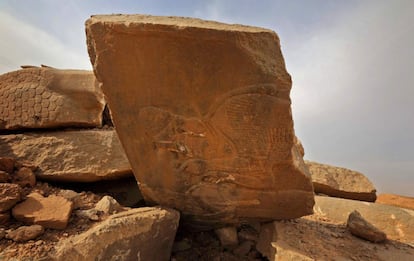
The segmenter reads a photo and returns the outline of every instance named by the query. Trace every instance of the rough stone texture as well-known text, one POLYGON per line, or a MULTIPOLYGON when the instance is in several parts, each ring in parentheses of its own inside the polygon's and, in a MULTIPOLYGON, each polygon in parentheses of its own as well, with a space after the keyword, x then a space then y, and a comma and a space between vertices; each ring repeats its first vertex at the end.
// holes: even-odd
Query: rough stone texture
POLYGON ((386 240, 387 239, 386 234, 375 227, 363 218, 359 212, 357 211, 353 211, 353 212, 349 214, 348 220, 347 223, 347 227, 352 234, 356 236, 367 240, 376 243, 382 242, 386 240))
POLYGON ((0 123, 0 129, 43 128, 49 128, 75 126, 90 127, 101 126, 102 122, 102 114, 105 106, 104 97, 96 81, 93 73, 89 71, 77 70, 60 70, 52 68, 48 68, 32 67, 0 75, 0 123))
POLYGON ((28 187, 33 187, 36 183, 36 177, 32 170, 31 169, 26 167, 23 167, 14 173, 13 178, 13 183, 17 184, 23 187, 30 186, 28 187))
POLYGON ((73 203, 64 198, 59 196, 51 195, 49 197, 45 197, 35 192, 27 196, 27 199, 21 203, 15 206, 12 210, 12 214, 15 219, 19 221, 31 224, 36 224, 41 225, 46 228, 60 229, 64 229, 67 225, 71 214, 72 208, 73 203))
POLYGON ((334 224, 336 223, 313 220, 307 217, 294 220, 273 222, 263 225, 256 249, 271 261, 279 260, 284 261, 296 260, 300 261, 323 260, 339 260, 343 261, 348 260, 380 261, 399 260, 410 261, 414 255, 414 248, 406 244, 397 241, 374 245, 370 242, 354 237, 349 233, 344 225, 334 224))
POLYGON ((14 170, 15 162, 15 160, 13 158, 9 157, 0 157, 0 170, 3 171, 7 172, 8 174, 12 174, 14 170))
POLYGON ((313 199, 313 188, 301 156, 294 144, 294 133, 289 95, 291 87, 291 79, 285 68, 278 37, 273 31, 261 28, 225 24, 188 18, 133 15, 92 16, 86 23, 86 28, 89 54, 97 77, 108 100, 117 132, 128 156, 144 197, 148 203, 157 203, 179 209, 185 219, 203 226, 221 223, 232 223, 252 219, 278 219, 293 218, 312 213, 313 199))
POLYGON ((96 204, 95 208, 97 211, 101 211, 106 214, 112 214, 118 212, 120 212, 126 210, 126 208, 122 207, 115 199, 110 196, 105 196, 96 204))
POLYGON ((172 247, 179 221, 179 214, 177 211, 158 207, 152 208, 142 208, 134 209, 114 215, 103 222, 84 233, 70 238, 60 243, 56 246, 57 251, 53 257, 57 260, 153 260, 170 260, 171 249, 172 247))
POLYGON ((21 199, 22 190, 20 186, 16 184, 4 183, 0 183, 0 212, 4 212, 8 210, 13 207, 16 203, 20 201, 21 199))
POLYGON ((6 233, 4 228, 0 228, 0 240, 1 240, 5 237, 6 233))
POLYGON ((8 182, 11 178, 10 174, 6 173, 8 172, 2 171, 0 169, 0 183, 3 183, 8 182))
POLYGON ((219 239, 222 246, 225 247, 232 246, 236 246, 239 244, 238 239, 237 230, 235 227, 231 226, 229 227, 225 227, 217 229, 215 229, 215 233, 219 239))
POLYGON ((385 204, 387 205, 391 205, 395 206, 409 209, 414 210, 414 199, 413 197, 409 197, 391 194, 379 194, 375 203, 385 204))
POLYGON ((375 202, 376 198, 376 190, 373 184, 362 173, 344 168, 327 165, 309 161, 305 161, 311 175, 315 193, 320 193, 335 197, 358 200, 371 202, 375 202))
POLYGON ((29 226, 22 226, 18 228, 7 233, 6 237, 16 242, 23 242, 31 240, 36 238, 42 234, 43 234, 44 230, 44 228, 40 225, 33 225, 29 226))
POLYGON ((346 223, 350 213, 356 210, 368 221, 374 226, 385 233, 389 239, 396 240, 414 245, 414 211, 406 209, 391 206, 372 203, 336 198, 315 196, 316 203, 314 208, 315 212, 328 218, 334 221, 346 223))
POLYGON ((304 157, 305 153, 305 151, 303 145, 299 139, 299 137, 298 139, 295 135, 295 144, 298 150, 300 155, 303 157, 304 157))
POLYGON ((114 130, 82 130, 80 131, 48 132, 46 133, 30 133, 11 135, 0 135, 0 155, 12 155, 18 159, 33 162, 38 168, 35 173, 38 178, 54 181, 83 182, 90 182, 132 176, 131 168, 120 143, 117 135, 114 130))
POLYGON ((0 225, 4 225, 8 223, 10 219, 10 212, 8 211, 4 212, 0 212, 0 225))

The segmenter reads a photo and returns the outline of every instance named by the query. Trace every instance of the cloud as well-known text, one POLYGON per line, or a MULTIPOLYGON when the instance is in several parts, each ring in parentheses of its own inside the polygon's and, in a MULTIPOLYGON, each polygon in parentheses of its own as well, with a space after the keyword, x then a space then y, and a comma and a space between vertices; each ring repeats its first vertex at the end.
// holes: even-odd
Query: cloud
POLYGON ((2 50, 0 60, 0 73, 4 73, 8 71, 19 69, 19 66, 27 64, 34 65, 46 64, 54 67, 63 68, 70 68, 91 69, 86 50, 86 44, 84 49, 72 49, 52 35, 30 24, 20 20, 9 14, 0 11, 0 33, 3 39, 0 43, 0 50, 2 50))

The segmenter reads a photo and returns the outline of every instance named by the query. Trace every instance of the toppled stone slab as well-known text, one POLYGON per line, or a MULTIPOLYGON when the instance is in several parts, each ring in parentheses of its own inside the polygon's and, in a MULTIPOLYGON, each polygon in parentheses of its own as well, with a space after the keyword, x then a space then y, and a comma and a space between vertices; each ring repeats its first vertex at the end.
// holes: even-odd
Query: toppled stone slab
POLYGON ((94 75, 91 71, 75 70, 62 70, 46 67, 33 67, 7 73, 0 76, 0 124, 0 129, 44 128, 69 127, 96 127, 102 125, 102 115, 105 104, 104 97, 95 79, 94 75))
POLYGON ((389 239, 396 240, 414 245, 414 211, 397 207, 372 203, 336 198, 315 196, 315 200, 316 202, 314 210, 321 215, 326 217, 333 221, 340 222, 345 224, 350 213, 356 210, 369 222, 374 226, 385 233, 389 239))
POLYGON ((6 238, 8 238, 16 242, 23 242, 31 240, 36 238, 42 234, 43 234, 44 230, 44 228, 40 225, 32 225, 30 226, 22 226, 18 228, 7 233, 6 238))
POLYGON ((115 179, 132 175, 131 168, 115 131, 113 130, 81 130, 79 131, 70 131, 39 133, 28 133, 22 134, 0 135, 0 155, 8 155, 16 157, 18 160, 29 161, 38 166, 36 173, 36 177, 51 181, 82 182, 90 182, 102 180, 115 179))
POLYGON ((174 210, 157 207, 152 208, 144 208, 132 209, 128 211, 113 215, 102 223, 79 235, 71 237, 59 243, 56 247, 56 252, 53 258, 57 260, 164 260, 169 260, 173 243, 178 225, 179 219, 179 213, 174 210))
POLYGON ((290 104, 291 77, 286 71, 278 37, 273 31, 261 28, 226 24, 189 18, 136 15, 100 15, 91 17, 86 23, 88 50, 95 72, 110 106, 116 130, 128 156, 145 200, 149 203, 156 203, 180 210, 184 219, 203 226, 237 222, 250 219, 282 219, 298 217, 312 213, 313 199, 313 187, 308 173, 294 141, 295 137, 290 104))
POLYGON ((18 202, 21 200, 22 190, 20 186, 16 184, 6 183, 0 183, 0 212, 4 212, 12 208, 18 202))
POLYGON ((377 228, 364 219, 358 211, 354 211, 349 215, 347 223, 347 227, 352 234, 356 236, 375 243, 379 243, 385 241, 387 238, 385 233, 381 231, 377 228))
POLYGON ((344 168, 327 165, 309 161, 305 161, 311 175, 315 193, 320 193, 331 196, 336 197, 357 200, 372 202, 375 202, 376 198, 376 189, 366 176, 359 172, 344 168))
POLYGON ((62 229, 66 228, 71 214, 73 203, 65 198, 59 196, 51 195, 48 197, 44 197, 38 193, 34 192, 26 197, 28 198, 21 203, 15 206, 12 210, 12 214, 15 219, 25 223, 42 225, 45 228, 62 229))

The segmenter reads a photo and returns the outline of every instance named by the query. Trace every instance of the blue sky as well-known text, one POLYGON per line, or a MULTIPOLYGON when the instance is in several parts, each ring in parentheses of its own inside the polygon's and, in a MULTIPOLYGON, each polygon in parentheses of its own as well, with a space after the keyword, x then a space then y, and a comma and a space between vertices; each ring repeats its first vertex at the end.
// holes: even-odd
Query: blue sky
POLYGON ((91 69, 86 49, 84 22, 91 14, 134 13, 161 15, 188 16, 224 22, 259 26, 273 29, 279 34, 287 67, 293 79, 292 97, 295 128, 305 147, 307 159, 358 170, 368 176, 380 192, 390 192, 414 196, 414 87, 414 1, 408 0, 306 0, 272 1, 223 0, 219 1, 131 1, 79 0, 67 1, 43 0, 1 0, 0 5, 0 73, 18 69, 20 65, 29 64, 35 65, 44 64, 60 68, 72 68, 91 69))

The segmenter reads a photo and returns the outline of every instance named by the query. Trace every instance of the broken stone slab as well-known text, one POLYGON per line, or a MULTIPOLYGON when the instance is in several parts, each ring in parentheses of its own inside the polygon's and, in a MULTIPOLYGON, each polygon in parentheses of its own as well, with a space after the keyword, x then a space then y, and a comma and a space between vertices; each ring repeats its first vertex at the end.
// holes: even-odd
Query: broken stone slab
POLYGON ((77 70, 62 70, 46 67, 33 67, 15 71, 0 75, 0 123, 0 129, 7 130, 31 128, 83 127, 97 127, 102 125, 102 114, 104 109, 105 103, 103 94, 96 81, 94 75, 91 71, 77 70))
POLYGON ((63 131, 53 132, 0 135, 0 155, 12 155, 19 160, 29 161, 39 167, 35 173, 38 178, 50 181, 81 182, 89 182, 114 179, 130 176, 132 176, 131 169, 115 130, 80 130, 78 131, 63 131))
POLYGON ((22 193, 22 189, 19 185, 15 184, 7 183, 0 183, 0 212, 4 212, 10 209, 15 205, 21 200, 22 193))
POLYGON ((414 245, 414 211, 402 208, 391 206, 365 202, 329 197, 314 196, 316 203, 314 209, 315 212, 335 222, 346 223, 350 213, 356 210, 369 222, 374 226, 385 233, 389 239, 396 240, 414 245))
POLYGON ((319 193, 335 197, 357 200, 372 202, 375 202, 376 198, 376 189, 366 176, 359 172, 348 169, 310 161, 305 161, 311 175, 315 193, 319 193))
POLYGON ((375 243, 379 243, 384 241, 387 239, 386 234, 374 226, 364 219, 358 211, 353 211, 353 212, 349 214, 348 220, 347 223, 347 227, 351 233, 352 234, 356 236, 375 243))
POLYGON ((6 238, 10 239, 16 242, 25 242, 36 238, 44 233, 44 228, 40 225, 33 225, 29 226, 22 226, 18 228, 7 233, 6 238))
POLYGON ((91 17, 86 23, 88 50, 97 77, 108 100, 116 129, 133 169, 145 200, 151 204, 157 203, 180 210, 185 220, 203 226, 237 223, 243 220, 266 220, 294 218, 312 213, 313 199, 313 189, 310 177, 296 146, 289 95, 291 87, 291 77, 286 71, 278 36, 273 31, 261 28, 176 17, 160 17, 141 15, 100 15, 91 17))
POLYGON ((53 256, 54 260, 161 260, 169 260, 173 243, 178 225, 179 221, 179 212, 170 209, 158 207, 131 209, 131 210, 113 215, 101 223, 87 231, 79 235, 71 237, 66 240, 59 242, 56 248, 56 252, 53 256))
POLYGON ((71 214, 73 203, 65 198, 59 196, 51 195, 47 197, 44 197, 37 192, 33 192, 27 196, 26 200, 21 203, 17 205, 12 209, 12 213, 13 217, 17 220, 25 223, 42 225, 45 228, 62 229, 66 228, 71 214))

